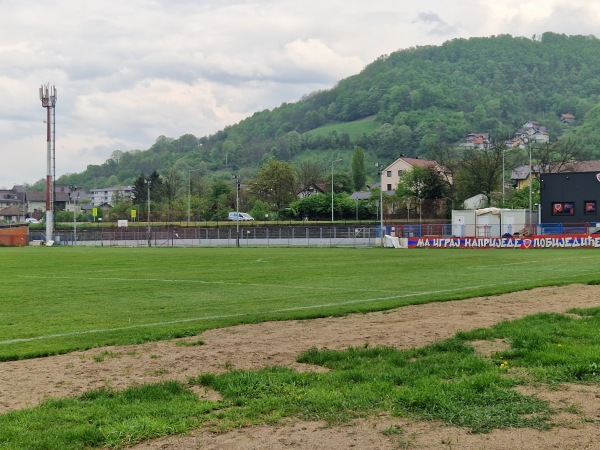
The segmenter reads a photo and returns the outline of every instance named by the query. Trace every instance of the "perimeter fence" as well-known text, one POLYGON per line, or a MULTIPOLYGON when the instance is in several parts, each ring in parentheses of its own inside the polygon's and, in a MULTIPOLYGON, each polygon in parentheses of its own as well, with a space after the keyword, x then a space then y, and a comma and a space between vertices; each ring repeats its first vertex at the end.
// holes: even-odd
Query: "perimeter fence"
MULTIPOLYGON (((237 246, 252 247, 262 246, 271 247, 292 247, 296 246, 313 247, 372 247, 378 243, 379 227, 371 226, 332 226, 326 227, 314 226, 252 227, 240 227, 239 231, 234 227, 209 227, 205 228, 185 227, 152 229, 148 230, 140 228, 133 229, 83 230, 76 232, 72 230, 55 232, 54 241, 56 245, 99 246, 120 246, 139 247, 143 246, 162 247, 213 247, 224 246, 233 247, 237 246)), ((45 238, 43 232, 30 232, 30 242, 44 242, 45 238)))
MULTIPOLYGON (((234 226, 217 227, 167 226, 146 228, 142 227, 104 228, 86 228, 78 230, 56 230, 54 236, 55 245, 100 246, 120 246, 139 247, 143 246, 166 247, 202 247, 235 246, 256 247, 260 246, 273 247, 292 247, 296 246, 313 247, 371 247, 380 245, 382 232, 379 225, 370 224, 261 226, 241 224, 239 230, 234 226)), ((522 236, 549 236, 566 234, 583 235, 591 235, 600 234, 600 223, 530 224, 481 224, 461 225, 446 223, 418 224, 397 224, 384 224, 383 234, 401 238, 499 237, 522 236)), ((29 230, 29 245, 42 244, 46 240, 43 230, 29 230)))

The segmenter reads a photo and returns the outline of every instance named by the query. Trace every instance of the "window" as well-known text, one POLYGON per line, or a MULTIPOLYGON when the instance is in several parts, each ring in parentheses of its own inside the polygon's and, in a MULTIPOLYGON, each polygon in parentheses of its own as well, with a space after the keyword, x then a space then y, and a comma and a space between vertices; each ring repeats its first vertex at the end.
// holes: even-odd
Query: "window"
POLYGON ((403 171, 404 170, 399 169, 401 170, 398 170, 398 176, 401 176, 403 171))
POLYGON ((596 214, 597 209, 596 208, 596 201, 585 201, 584 204, 584 213, 587 214, 596 214))
POLYGON ((392 191, 392 186, 391 184, 387 184, 387 191, 392 191))
POLYGON ((571 216, 575 214, 574 207, 574 202, 553 202, 552 205, 552 215, 561 216, 571 216))
POLYGON ((392 172, 393 171, 389 170, 387 172, 387 177, 391 177, 392 176, 392 172))

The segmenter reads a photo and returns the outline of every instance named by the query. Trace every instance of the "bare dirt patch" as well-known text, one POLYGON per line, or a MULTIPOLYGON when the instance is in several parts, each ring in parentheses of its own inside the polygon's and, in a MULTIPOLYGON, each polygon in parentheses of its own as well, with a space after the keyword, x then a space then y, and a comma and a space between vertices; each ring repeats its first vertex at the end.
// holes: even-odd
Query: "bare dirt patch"
MULTIPOLYGON (((211 330, 185 340, 192 342, 201 338, 206 345, 179 345, 175 340, 141 345, 104 348, 39 359, 0 363, 0 413, 36 405, 47 398, 73 396, 104 386, 119 388, 171 379, 182 381, 204 372, 221 372, 232 369, 252 369, 275 365, 285 366, 302 371, 324 369, 296 363, 297 355, 311 348, 342 349, 364 345, 403 348, 418 347, 453 336, 457 331, 491 326, 501 321, 515 319, 539 312, 562 312, 575 307, 587 308, 600 305, 600 286, 573 285, 566 287, 543 288, 498 296, 405 307, 389 311, 303 321, 281 321, 211 330)), ((200 429, 184 437, 171 437, 138 445, 136 449, 290 449, 319 448, 395 449, 402 448, 436 449, 600 449, 600 390, 598 386, 565 386, 553 391, 543 387, 533 393, 551 402, 561 411, 556 421, 560 426, 548 432, 523 429, 498 430, 484 435, 471 434, 466 430, 428 422, 409 421, 385 415, 330 428, 323 423, 289 420, 276 426, 251 427, 220 434, 200 429)), ((215 393, 198 390, 200 396, 214 399, 215 393)), ((492 343, 492 347, 479 350, 489 352, 503 343, 492 343)))

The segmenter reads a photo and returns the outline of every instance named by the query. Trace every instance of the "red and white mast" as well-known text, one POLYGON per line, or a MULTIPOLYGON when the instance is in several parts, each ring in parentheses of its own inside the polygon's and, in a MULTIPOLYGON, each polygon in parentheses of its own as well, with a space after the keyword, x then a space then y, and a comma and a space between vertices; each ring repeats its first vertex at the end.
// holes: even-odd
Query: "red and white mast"
POLYGON ((52 245, 53 241, 54 207, 54 190, 55 168, 55 106, 57 98, 57 91, 55 87, 48 84, 40 87, 39 92, 40 98, 42 102, 42 106, 47 109, 47 116, 46 120, 47 130, 47 165, 46 188, 46 244, 52 245))

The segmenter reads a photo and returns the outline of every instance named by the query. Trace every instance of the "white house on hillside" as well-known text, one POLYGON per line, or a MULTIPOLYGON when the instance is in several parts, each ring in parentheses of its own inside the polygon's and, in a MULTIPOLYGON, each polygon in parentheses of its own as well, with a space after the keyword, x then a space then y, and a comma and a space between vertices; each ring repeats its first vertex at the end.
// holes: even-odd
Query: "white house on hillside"
POLYGON ((391 194, 395 191, 399 183, 401 175, 405 171, 410 170, 414 167, 421 167, 425 168, 430 167, 436 168, 436 170, 446 178, 448 178, 448 176, 442 166, 441 166, 435 161, 416 158, 409 158, 402 156, 396 160, 391 164, 382 170, 380 177, 380 185, 384 192, 391 194))

